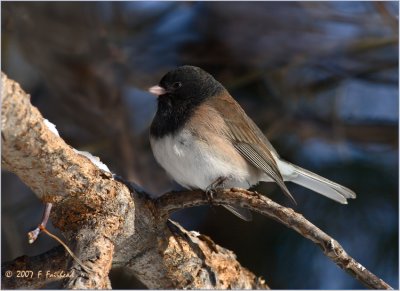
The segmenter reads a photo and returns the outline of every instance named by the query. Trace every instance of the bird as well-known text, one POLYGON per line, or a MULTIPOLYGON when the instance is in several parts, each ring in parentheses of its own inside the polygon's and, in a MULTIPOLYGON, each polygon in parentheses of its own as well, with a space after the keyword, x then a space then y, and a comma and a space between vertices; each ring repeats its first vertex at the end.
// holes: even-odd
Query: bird
MULTIPOLYGON (((207 192, 220 188, 243 188, 247 189, 261 182, 275 182, 289 199, 296 203, 285 182, 292 182, 300 185, 340 203, 347 204, 347 199, 356 198, 356 194, 351 190, 314 173, 282 159, 267 138, 222 84, 206 71, 196 66, 184 65, 171 70, 164 75, 158 84, 147 90, 157 96, 157 110, 150 127, 150 143, 155 159, 166 171, 168 175, 184 188, 191 189, 200 189, 207 192)), ((251 220, 251 214, 249 210, 229 205, 223 206, 244 220, 251 220)))

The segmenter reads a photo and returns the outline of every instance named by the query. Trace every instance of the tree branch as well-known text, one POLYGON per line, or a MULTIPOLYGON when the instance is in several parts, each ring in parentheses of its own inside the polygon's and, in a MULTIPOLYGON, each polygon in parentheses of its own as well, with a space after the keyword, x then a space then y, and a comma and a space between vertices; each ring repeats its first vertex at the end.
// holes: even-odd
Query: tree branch
MULTIPOLYGON (((234 188, 229 190, 220 190, 213 196, 213 203, 220 205, 232 205, 249 209, 271 218, 279 222, 320 246, 324 254, 340 267, 367 287, 374 289, 393 289, 392 287, 372 273, 350 256, 346 252, 339 243, 292 209, 284 207, 273 201, 267 197, 254 192, 249 191, 242 189, 234 188)), ((201 191, 185 191, 181 192, 172 192, 164 195, 157 199, 156 203, 159 213, 165 216, 169 216, 173 212, 184 208, 202 205, 209 203, 208 197, 201 191)))
POLYGON ((2 289, 37 289, 42 288, 51 283, 62 280, 64 276, 50 276, 50 274, 54 274, 57 272, 66 270, 69 259, 68 255, 60 245, 40 255, 31 257, 25 256, 17 258, 12 261, 2 263, 2 289), (25 274, 27 278, 18 277, 18 272, 23 270, 27 270, 30 272, 25 274))
MULTIPOLYGON (((53 224, 61 230, 75 254, 92 273, 88 274, 77 265, 60 264, 61 271, 68 273, 73 270, 73 276, 64 281, 64 288, 111 288, 108 275, 111 266, 124 268, 130 275, 137 278, 149 288, 221 289, 226 288, 245 289, 268 288, 264 281, 241 266, 232 252, 217 245, 210 239, 195 232, 189 232, 172 222, 167 226, 166 217, 159 214, 152 200, 134 190, 131 193, 126 185, 115 180, 110 173, 102 169, 90 159, 72 148, 63 141, 35 107, 30 104, 29 96, 21 89, 19 85, 2 74, 1 96, 2 100, 2 166, 18 175, 25 184, 29 186, 42 201, 54 203, 54 207, 51 216, 53 224)), ((15 278, 6 276, 2 273, 3 285, 11 286, 17 284, 21 288, 41 285, 21 277, 16 284, 15 278)), ((30 267, 29 258, 25 258, 24 264, 30 267)), ((43 254, 41 260, 49 254, 43 254)))

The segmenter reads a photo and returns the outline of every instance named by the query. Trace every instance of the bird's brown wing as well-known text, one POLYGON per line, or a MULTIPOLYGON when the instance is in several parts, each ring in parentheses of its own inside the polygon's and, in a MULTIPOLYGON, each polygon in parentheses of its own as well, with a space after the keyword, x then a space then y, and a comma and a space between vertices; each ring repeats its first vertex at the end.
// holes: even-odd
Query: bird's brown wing
POLYGON ((247 115, 237 102, 226 92, 222 95, 220 95, 207 101, 208 104, 216 109, 223 117, 226 125, 226 129, 223 133, 232 143, 239 153, 248 161, 257 168, 264 172, 278 184, 286 196, 287 196, 295 203, 296 203, 286 186, 279 170, 273 154, 278 155, 275 150, 261 131, 247 115))

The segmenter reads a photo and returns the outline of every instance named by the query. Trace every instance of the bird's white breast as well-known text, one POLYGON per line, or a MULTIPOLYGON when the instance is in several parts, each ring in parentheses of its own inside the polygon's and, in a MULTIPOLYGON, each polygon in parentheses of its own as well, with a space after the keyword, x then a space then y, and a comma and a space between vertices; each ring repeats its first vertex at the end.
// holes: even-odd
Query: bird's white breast
POLYGON ((173 179, 184 187, 193 188, 205 189, 216 180, 220 177, 227 177, 228 181, 226 182, 225 187, 241 187, 246 188, 258 182, 259 178, 253 167, 251 166, 232 148, 233 155, 238 156, 230 156, 214 144, 210 145, 194 135, 188 130, 183 130, 173 135, 168 135, 161 138, 150 138, 152 148, 155 158, 173 179))

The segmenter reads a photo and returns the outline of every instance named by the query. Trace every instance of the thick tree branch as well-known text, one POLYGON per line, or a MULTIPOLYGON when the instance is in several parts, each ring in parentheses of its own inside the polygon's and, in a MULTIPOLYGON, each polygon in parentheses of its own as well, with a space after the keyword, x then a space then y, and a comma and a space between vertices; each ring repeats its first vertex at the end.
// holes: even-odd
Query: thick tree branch
POLYGON ((78 256, 91 255, 82 260, 84 264, 89 266, 96 265, 96 276, 91 276, 95 281, 84 276, 82 272, 74 272, 77 278, 83 278, 84 284, 75 285, 79 288, 103 288, 108 285, 108 275, 111 264, 103 264, 103 256, 113 258, 113 250, 107 242, 108 238, 113 238, 123 231, 130 235, 134 232, 124 221, 128 211, 134 212, 133 202, 128 190, 125 186, 112 180, 112 175, 103 171, 64 142, 44 120, 39 111, 30 104, 29 96, 20 88, 18 84, 10 80, 2 74, 2 165, 19 176, 43 201, 56 203, 55 214, 61 214, 57 220, 52 221, 68 235, 71 241, 76 241, 72 238, 82 229, 90 228, 86 235, 93 231, 103 238, 98 240, 96 244, 91 244, 91 252, 78 252, 78 256))
MULTIPOLYGON (((392 287, 372 273, 350 256, 346 252, 339 243, 292 209, 284 207, 266 197, 255 192, 234 188, 229 190, 221 190, 216 192, 213 198, 213 203, 220 205, 228 204, 246 208, 271 218, 294 230, 303 236, 321 247, 323 253, 341 268, 358 280, 368 288, 377 289, 393 289, 392 287)), ((168 216, 173 212, 184 208, 202 205, 209 203, 209 198, 201 191, 186 191, 182 192, 171 192, 160 197, 156 202, 160 214, 168 216)))
MULTIPOLYGON (((24 256, 17 258, 13 261, 2 263, 2 289, 37 289, 42 288, 51 283, 62 280, 64 276, 52 276, 55 272, 66 271, 70 257, 60 245, 40 255, 32 257, 24 256), (24 273, 28 278, 21 279, 17 273, 23 270, 29 270, 29 273, 24 273)), ((65 277, 70 274, 64 273, 65 277)))
MULTIPOLYGON (((61 230, 67 239, 67 243, 85 266, 91 270, 89 275, 77 264, 67 268, 67 263, 59 265, 66 272, 73 270, 73 276, 64 281, 64 288, 111 288, 108 275, 111 266, 122 267, 150 288, 187 288, 191 289, 214 288, 220 289, 225 288, 267 288, 264 282, 238 263, 233 253, 217 245, 210 239, 197 233, 187 231, 172 222, 167 226, 166 217, 158 213, 153 201, 135 191, 130 192, 126 185, 115 180, 109 172, 102 170, 89 159, 66 144, 43 118, 37 109, 30 104, 29 96, 21 89, 19 85, 2 74, 2 166, 20 177, 22 181, 30 187, 41 200, 55 204, 51 217, 53 224, 61 230)), ((40 283, 22 279, 15 283, 12 277, 2 276, 2 283, 12 288, 17 285, 21 287, 36 286, 40 283)), ((29 266, 29 259, 25 258, 26 262, 29 266)))

